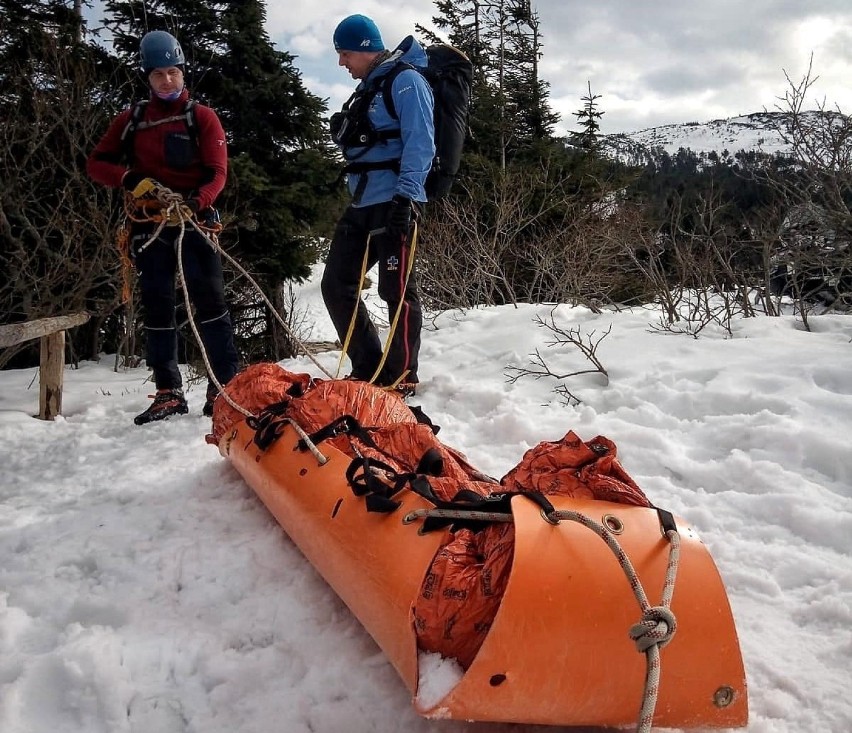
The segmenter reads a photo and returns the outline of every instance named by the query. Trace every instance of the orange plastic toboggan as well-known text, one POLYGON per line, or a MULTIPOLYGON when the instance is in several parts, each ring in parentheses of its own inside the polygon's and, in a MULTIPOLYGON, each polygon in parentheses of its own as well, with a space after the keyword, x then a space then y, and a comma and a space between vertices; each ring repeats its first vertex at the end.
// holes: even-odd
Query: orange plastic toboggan
MULTIPOLYGON (((419 523, 404 524, 401 518, 414 509, 433 507, 408 490, 399 495, 404 504, 393 514, 368 513, 344 479, 350 458, 327 444, 320 449, 329 460, 322 466, 314 455, 298 448, 298 436, 290 425, 269 450, 261 451, 253 444, 254 431, 241 420, 220 441, 219 448, 258 495, 289 536, 369 632, 392 663, 413 696, 416 711, 425 717, 574 726, 627 726, 636 722, 643 700, 647 660, 627 635, 630 627, 641 619, 641 611, 622 569, 605 543, 592 531, 575 522, 548 523, 534 504, 520 497, 513 499, 515 542, 513 564, 501 606, 480 651, 457 685, 438 703, 425 709, 418 705, 418 653, 411 611, 433 556, 448 537, 444 531, 419 534, 419 523)), ((653 723, 656 728, 739 727, 747 724, 748 708, 744 668, 727 595, 714 562, 691 526, 678 518, 681 552, 671 609, 677 620, 677 633, 660 652, 660 683, 653 723)), ((632 562, 652 605, 662 593, 670 545, 663 535, 654 509, 598 501, 551 497, 556 510, 575 510, 599 522, 608 515, 624 526, 616 538, 632 562)))

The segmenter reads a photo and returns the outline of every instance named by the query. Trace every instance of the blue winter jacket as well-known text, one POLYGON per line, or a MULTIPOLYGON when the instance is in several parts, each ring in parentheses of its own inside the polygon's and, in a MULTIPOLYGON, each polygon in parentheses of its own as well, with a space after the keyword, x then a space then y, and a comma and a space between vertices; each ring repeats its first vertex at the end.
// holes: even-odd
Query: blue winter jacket
MULTIPOLYGON (((348 175, 349 192, 354 196, 361 177, 367 175, 367 181, 359 200, 353 202, 353 206, 361 207, 389 201, 396 193, 417 202, 427 201, 424 186, 435 153, 432 91, 426 79, 414 69, 403 69, 393 81, 391 94, 398 119, 392 117, 386 107, 381 92, 374 96, 367 113, 376 131, 400 130, 400 136, 381 141, 365 152, 363 148, 355 147, 344 149, 346 161, 369 162, 393 160, 400 160, 400 174, 392 170, 375 170, 360 174, 352 173, 348 175)), ((428 62, 424 49, 412 36, 408 36, 399 45, 388 60, 379 65, 359 85, 356 92, 375 82, 381 87, 381 80, 400 60, 418 68, 425 68, 428 62)))

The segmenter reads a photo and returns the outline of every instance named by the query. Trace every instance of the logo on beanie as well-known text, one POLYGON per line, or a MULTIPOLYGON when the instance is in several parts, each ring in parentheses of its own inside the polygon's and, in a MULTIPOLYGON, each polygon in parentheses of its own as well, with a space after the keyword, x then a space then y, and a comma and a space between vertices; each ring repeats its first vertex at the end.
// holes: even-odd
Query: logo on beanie
POLYGON ((371 44, 371 40, 369 39, 365 39, 361 41, 360 46, 365 47, 369 47, 371 44))

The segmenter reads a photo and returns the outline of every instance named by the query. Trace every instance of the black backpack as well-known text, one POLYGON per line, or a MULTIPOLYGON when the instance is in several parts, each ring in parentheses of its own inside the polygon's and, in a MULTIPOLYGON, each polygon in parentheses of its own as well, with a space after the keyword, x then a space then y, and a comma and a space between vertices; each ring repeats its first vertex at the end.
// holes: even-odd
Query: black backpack
MULTIPOLYGON (((379 133, 371 128, 367 115, 372 98, 378 93, 382 94, 384 103, 391 117, 398 119, 392 96, 392 84, 397 75, 405 69, 414 69, 425 77, 433 91, 434 103, 435 154, 425 187, 429 200, 435 200, 446 196, 459 170, 464 143, 468 134, 468 122, 473 75, 473 67, 467 56, 457 48, 446 44, 435 44, 425 48, 429 64, 424 70, 401 61, 383 77, 375 88, 367 88, 353 95, 344 106, 342 112, 332 116, 331 125, 333 139, 345 147, 364 147, 361 155, 378 142, 399 136, 399 131, 379 133)), ((364 162, 351 159, 344 169, 345 173, 361 173, 382 169, 399 170, 399 160, 364 162)))

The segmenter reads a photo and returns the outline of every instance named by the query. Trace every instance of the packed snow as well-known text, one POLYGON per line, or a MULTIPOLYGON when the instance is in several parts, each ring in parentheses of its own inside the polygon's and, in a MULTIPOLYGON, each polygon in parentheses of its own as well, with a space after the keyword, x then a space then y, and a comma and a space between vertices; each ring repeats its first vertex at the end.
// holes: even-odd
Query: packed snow
MULTIPOLYGON (((376 644, 295 547, 232 466, 204 439, 211 422, 201 416, 205 385, 188 386, 189 415, 137 428, 132 421, 153 390, 145 367, 115 371, 113 355, 65 371, 63 415, 52 422, 37 420, 38 369, 0 371, 0 730, 4 733, 398 733, 500 733, 548 730, 538 726, 425 720, 414 712, 408 692, 376 644)), ((584 308, 522 305, 435 314, 424 331, 419 393, 413 400, 441 427, 440 440, 464 452, 475 467, 499 478, 539 441, 560 439, 570 428, 586 440, 602 434, 617 443, 622 464, 654 503, 686 519, 699 532, 722 574, 735 617, 747 673, 751 714, 748 733, 845 733, 852 730, 852 456, 852 317, 835 315, 811 316, 809 333, 794 316, 735 320, 730 331, 708 326, 697 338, 660 331, 658 314, 648 309, 595 314, 584 308), (577 348, 548 346, 554 332, 535 324, 536 316, 563 329, 601 336, 597 354, 608 375, 508 380, 507 367, 531 368, 530 355, 538 350, 556 375, 589 368, 577 348), (562 383, 581 403, 571 404, 554 390, 562 383)), ((333 339, 314 279, 298 291, 306 339, 333 339)), ((336 374, 339 351, 317 356, 281 362, 289 370, 336 374)))

